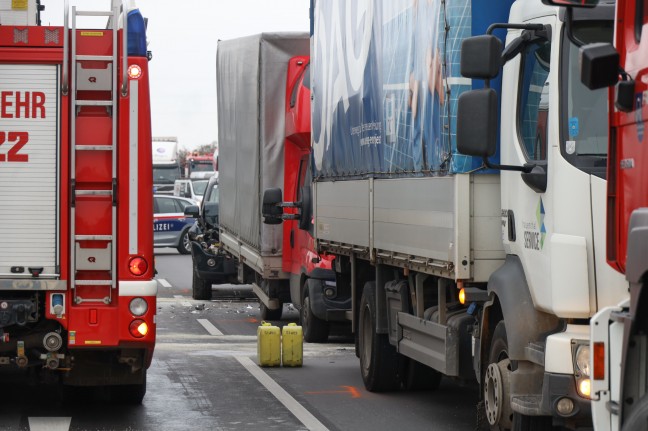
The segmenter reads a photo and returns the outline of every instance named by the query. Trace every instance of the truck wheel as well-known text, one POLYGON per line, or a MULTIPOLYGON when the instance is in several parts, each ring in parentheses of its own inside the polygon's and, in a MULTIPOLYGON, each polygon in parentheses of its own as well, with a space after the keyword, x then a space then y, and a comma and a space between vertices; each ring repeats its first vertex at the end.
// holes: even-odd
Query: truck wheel
POLYGON ((271 310, 267 308, 267 307, 264 303, 260 302, 260 316, 261 320, 265 321, 274 320, 281 320, 283 305, 281 303, 279 308, 275 310, 271 310))
POLYGON ((504 321, 500 321, 496 326, 491 343, 489 358, 482 385, 484 391, 483 395, 486 418, 491 430, 496 431, 506 430, 527 431, 546 431, 553 430, 551 417, 521 415, 513 412, 510 402, 510 386, 511 362, 509 358, 507 337, 504 321))
POLYGON ((193 274, 192 287, 192 298, 196 300, 211 300, 212 297, 211 282, 212 281, 201 279, 194 268, 193 274))
POLYGON ((483 376, 483 382, 482 386, 486 418, 491 427, 491 430, 508 430, 512 429, 513 423, 513 412, 510 403, 510 382, 511 366, 508 351, 506 329, 503 321, 500 321, 496 326, 491 343, 488 363, 483 376))
POLYGON ((436 390, 440 385, 442 374, 436 370, 415 360, 410 358, 407 361, 404 379, 404 385, 407 390, 436 390))
POLYGON ((141 404, 146 393, 147 386, 146 383, 146 371, 144 371, 144 375, 143 382, 139 384, 127 385, 116 385, 110 387, 110 393, 111 401, 116 404, 137 405, 141 404))
POLYGON ((647 426, 648 420, 648 395, 644 395, 639 402, 634 408, 631 414, 628 416, 623 425, 622 430, 626 431, 645 430, 647 426))
POLYGON ((358 323, 361 373, 366 389, 372 392, 390 391, 399 389, 401 384, 398 371, 399 360, 398 355, 393 345, 389 345, 388 334, 376 334, 376 321, 375 308, 376 304, 375 293, 375 282, 371 281, 365 284, 360 305, 359 324, 358 323))
POLYGON ((186 229, 182 235, 182 236, 177 247, 177 249, 179 253, 184 255, 191 254, 191 242, 189 238, 189 229, 186 229))
POLYGON ((303 330, 304 341, 311 343, 319 343, 327 341, 328 338, 329 328, 328 322, 322 320, 313 314, 310 304, 310 299, 308 295, 308 288, 305 288, 304 297, 302 301, 302 306, 300 312, 300 320, 303 330))

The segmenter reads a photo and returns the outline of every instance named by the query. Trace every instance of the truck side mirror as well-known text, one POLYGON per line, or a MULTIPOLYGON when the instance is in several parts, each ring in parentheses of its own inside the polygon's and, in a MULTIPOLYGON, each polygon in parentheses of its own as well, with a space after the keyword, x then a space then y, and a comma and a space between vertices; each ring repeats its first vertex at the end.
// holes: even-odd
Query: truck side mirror
POLYGON ((481 35, 479 36, 469 37, 462 42, 461 51, 460 71, 462 76, 474 79, 493 79, 497 77, 501 68, 502 42, 496 37, 492 35, 481 35))
POLYGON ((298 225, 299 229, 307 231, 310 231, 313 216, 312 211, 312 202, 311 187, 307 186, 301 187, 301 213, 299 218, 298 225))
POLYGON ((263 196, 262 213, 264 220, 264 224, 281 224, 283 220, 282 221, 283 210, 281 206, 278 205, 282 203, 282 190, 279 188, 266 189, 263 196))
POLYGON ((581 47, 579 53, 579 60, 581 68, 581 82, 591 90, 609 87, 616 84, 619 78, 619 54, 611 44, 607 43, 593 43, 581 47))
POLYGON ((475 156, 485 158, 495 154, 497 145, 498 111, 498 103, 496 90, 489 88, 472 90, 460 94, 458 101, 457 126, 457 150, 464 155, 475 156))
POLYGON ((184 208, 184 215, 188 217, 197 218, 199 217, 199 207, 196 205, 190 205, 184 208))

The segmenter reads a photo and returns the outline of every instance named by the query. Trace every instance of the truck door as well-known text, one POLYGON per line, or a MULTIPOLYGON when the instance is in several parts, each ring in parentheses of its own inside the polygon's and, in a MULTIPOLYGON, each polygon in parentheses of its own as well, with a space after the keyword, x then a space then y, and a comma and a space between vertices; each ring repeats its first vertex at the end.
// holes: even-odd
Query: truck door
MULTIPOLYGON (((578 72, 578 47, 570 41, 560 22, 553 17, 544 17, 528 22, 545 24, 550 29, 547 39, 539 39, 526 44, 520 55, 507 65, 509 76, 518 78, 505 81, 502 99, 502 162, 519 165, 533 164, 538 167, 531 173, 506 172, 502 174, 502 204, 515 228, 514 236, 504 232, 512 253, 520 257, 530 291, 537 308, 561 317, 589 318, 596 309, 595 247, 602 247, 597 253, 604 253, 605 185, 605 169, 607 158, 607 136, 606 91, 591 92, 580 83, 578 72), (512 124, 506 128, 507 117, 512 124)), ((594 31, 594 25, 600 26, 600 22, 587 21, 590 32, 583 32, 583 36, 604 39, 606 30, 594 31)), ((520 31, 509 34, 509 39, 519 36, 520 31)))

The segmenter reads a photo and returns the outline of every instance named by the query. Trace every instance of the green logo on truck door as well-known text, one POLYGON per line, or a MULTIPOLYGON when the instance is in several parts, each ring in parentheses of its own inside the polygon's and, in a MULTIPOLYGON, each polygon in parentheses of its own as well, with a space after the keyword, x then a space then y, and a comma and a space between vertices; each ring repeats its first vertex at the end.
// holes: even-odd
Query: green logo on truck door
POLYGON ((543 250, 544 242, 546 235, 546 229, 544 221, 545 217, 545 211, 542 199, 540 197, 536 210, 536 218, 535 222, 523 222, 524 230, 524 247, 528 249, 539 250, 543 250))

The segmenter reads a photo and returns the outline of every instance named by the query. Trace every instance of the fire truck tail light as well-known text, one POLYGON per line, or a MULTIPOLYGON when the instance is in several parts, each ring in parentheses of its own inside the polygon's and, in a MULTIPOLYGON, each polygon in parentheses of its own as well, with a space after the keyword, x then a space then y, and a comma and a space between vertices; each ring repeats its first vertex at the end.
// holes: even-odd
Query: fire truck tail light
POLYGON ((593 380, 604 380, 605 376, 605 344, 602 342, 593 342, 593 380))
POLYGON ((141 338, 145 336, 148 332, 148 326, 146 322, 140 319, 136 319, 131 322, 129 329, 132 336, 136 338, 141 338))
POLYGON ((129 308, 131 312, 134 316, 140 316, 144 315, 147 311, 148 309, 148 305, 146 301, 142 298, 133 298, 129 304, 129 308))
POLYGON ((145 259, 140 257, 135 257, 130 260, 129 264, 129 268, 130 272, 134 275, 139 276, 143 275, 148 270, 148 265, 145 259))

